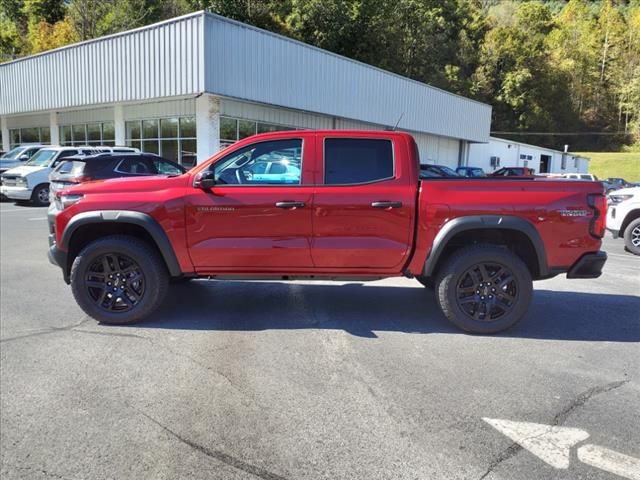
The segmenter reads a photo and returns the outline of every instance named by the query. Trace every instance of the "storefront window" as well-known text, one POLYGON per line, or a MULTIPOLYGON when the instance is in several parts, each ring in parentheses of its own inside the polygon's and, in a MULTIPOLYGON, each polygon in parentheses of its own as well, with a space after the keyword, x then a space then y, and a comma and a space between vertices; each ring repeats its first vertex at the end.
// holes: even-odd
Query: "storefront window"
POLYGON ((189 166, 195 165, 196 153, 196 128, 195 117, 168 117, 168 118, 127 121, 125 127, 127 145, 140 149, 145 152, 158 154, 164 158, 189 166))
POLYGON ((221 116, 220 121, 220 143, 223 148, 239 140, 255 134, 289 130, 294 130, 295 128, 282 125, 267 123, 221 116))
POLYGON ((115 145, 114 122, 104 122, 102 123, 88 123, 68 125, 64 125, 59 127, 60 143, 63 146, 94 145, 104 145, 111 146, 115 145))
POLYGON ((50 131, 49 127, 33 127, 29 128, 10 129, 10 147, 13 148, 22 144, 35 143, 46 144, 50 144, 50 131))

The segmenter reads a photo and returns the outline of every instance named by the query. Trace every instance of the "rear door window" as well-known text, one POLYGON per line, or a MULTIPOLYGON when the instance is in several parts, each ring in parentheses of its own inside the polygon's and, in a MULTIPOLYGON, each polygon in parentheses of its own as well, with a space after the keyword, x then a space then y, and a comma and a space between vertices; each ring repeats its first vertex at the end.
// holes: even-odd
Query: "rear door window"
POLYGON ((134 157, 130 158, 124 158, 117 166, 115 170, 116 172, 121 173, 135 175, 152 175, 157 174, 156 168, 148 160, 141 157, 134 157))
POLYGON ((361 184, 387 180, 394 177, 394 167, 393 146, 391 141, 386 139, 342 138, 326 138, 324 145, 324 184, 329 185, 348 185, 361 184))

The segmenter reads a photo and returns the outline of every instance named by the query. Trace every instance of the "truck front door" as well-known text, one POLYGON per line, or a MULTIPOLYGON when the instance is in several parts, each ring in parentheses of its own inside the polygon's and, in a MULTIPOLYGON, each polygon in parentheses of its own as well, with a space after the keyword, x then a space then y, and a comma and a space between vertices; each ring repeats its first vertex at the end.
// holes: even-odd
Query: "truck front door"
POLYGON ((301 138, 263 140, 236 150, 216 161, 208 170, 214 174, 215 184, 211 189, 194 188, 186 198, 186 214, 187 240, 192 260, 198 271, 241 273, 270 272, 294 272, 312 267, 310 251, 311 225, 311 210, 313 198, 312 175, 305 159, 314 153, 314 137, 301 135, 301 138))

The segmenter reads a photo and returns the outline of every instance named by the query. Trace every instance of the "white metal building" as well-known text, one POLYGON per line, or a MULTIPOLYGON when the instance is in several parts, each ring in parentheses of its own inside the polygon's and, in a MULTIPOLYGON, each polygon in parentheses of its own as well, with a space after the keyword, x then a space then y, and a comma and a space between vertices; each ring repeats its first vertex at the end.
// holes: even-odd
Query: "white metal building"
POLYGON ((53 50, 0 65, 0 114, 3 150, 7 150, 16 144, 38 142, 66 145, 95 144, 130 145, 187 163, 204 160, 223 146, 251 134, 282 129, 315 128, 338 128, 379 129, 393 126, 399 121, 398 128, 415 134, 423 163, 440 163, 454 166, 465 163, 472 143, 489 141, 491 110, 490 106, 372 67, 290 39, 209 13, 198 12, 153 25, 53 50))
POLYGON ((468 160, 468 165, 480 167, 486 172, 491 172, 503 167, 528 167, 534 169, 536 173, 588 173, 589 159, 578 155, 499 138, 491 137, 488 143, 474 144, 470 145, 468 160))

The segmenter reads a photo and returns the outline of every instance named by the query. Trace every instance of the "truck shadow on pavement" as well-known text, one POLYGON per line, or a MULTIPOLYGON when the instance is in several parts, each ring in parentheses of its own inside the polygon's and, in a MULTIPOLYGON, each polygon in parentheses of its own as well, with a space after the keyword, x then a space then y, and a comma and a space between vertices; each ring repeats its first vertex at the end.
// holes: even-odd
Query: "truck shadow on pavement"
MULTIPOLYGON (((253 331, 287 329, 339 329, 361 337, 377 338, 376 331, 387 331, 424 334, 437 333, 465 334, 447 321, 437 305, 433 292, 420 287, 411 287, 353 283, 344 285, 302 284, 281 282, 229 281, 193 281, 189 285, 173 285, 161 309, 145 321, 130 327, 190 330, 253 331)), ((535 290, 534 297, 529 313, 517 326, 496 336, 539 339, 593 341, 640 342, 640 297, 633 296, 535 290)))

